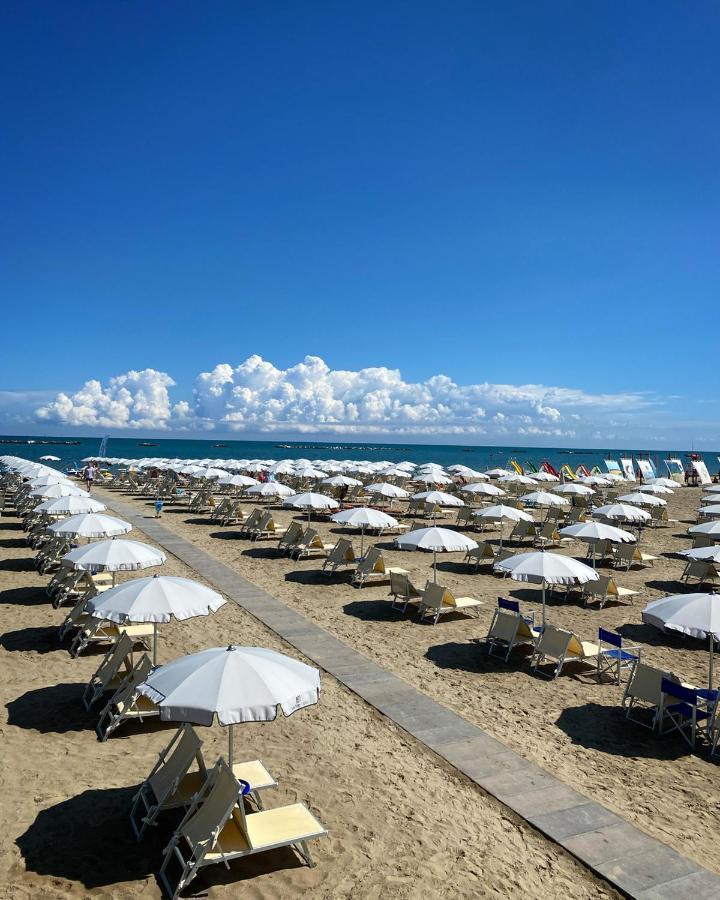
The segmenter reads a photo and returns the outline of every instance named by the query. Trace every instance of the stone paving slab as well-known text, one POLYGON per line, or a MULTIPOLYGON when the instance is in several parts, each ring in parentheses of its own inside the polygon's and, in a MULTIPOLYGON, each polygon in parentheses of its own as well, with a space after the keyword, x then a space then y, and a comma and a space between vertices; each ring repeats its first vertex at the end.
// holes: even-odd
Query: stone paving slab
POLYGON ((551 775, 479 728, 425 695, 245 579, 218 560, 165 527, 160 520, 144 516, 110 492, 101 491, 115 512, 127 519, 315 663, 459 771, 624 894, 639 900, 667 900, 690 897, 694 900, 720 899, 720 877, 696 864, 551 775))

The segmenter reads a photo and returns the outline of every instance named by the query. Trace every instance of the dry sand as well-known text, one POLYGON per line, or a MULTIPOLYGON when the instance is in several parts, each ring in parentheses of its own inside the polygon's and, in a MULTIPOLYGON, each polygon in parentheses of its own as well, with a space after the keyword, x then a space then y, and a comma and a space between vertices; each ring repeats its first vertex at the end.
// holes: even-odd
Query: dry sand
MULTIPOLYGON (((232 864, 230 872, 215 866, 195 882, 194 889, 211 897, 225 896, 343 898, 452 896, 615 897, 609 887, 325 674, 321 704, 287 719, 238 729, 237 756, 260 757, 281 782, 267 802, 273 806, 300 800, 309 804, 330 831, 330 838, 314 843, 315 869, 302 868, 290 851, 278 851, 232 864)), ((131 796, 173 731, 159 723, 125 726, 103 745, 94 738, 95 715, 85 714, 80 701, 83 687, 98 664, 97 653, 72 661, 55 634, 65 612, 53 610, 44 591, 49 576, 38 576, 17 519, 0 518, 0 594, 3 718, 0 724, 3 758, 0 788, 0 898, 160 896, 155 877, 168 831, 160 829, 138 846, 132 837, 127 818, 131 796)), ((381 587, 358 591, 339 583, 317 587, 313 562, 297 564, 266 558, 268 548, 208 536, 220 529, 186 522, 187 515, 170 513, 163 520, 387 666, 541 761, 563 755, 574 761, 559 767, 561 776, 587 787, 598 750, 580 750, 553 724, 563 706, 594 700, 603 693, 569 679, 552 688, 511 670, 487 671, 473 642, 484 630, 484 622, 446 621, 433 630, 390 616, 381 587)), ((163 627, 160 661, 230 642, 265 646, 298 654, 231 602, 213 617, 163 627)), ((662 809, 662 823, 686 852, 692 850, 697 818, 686 817, 682 834, 673 792, 647 790, 646 817, 662 809)), ((210 760, 224 751, 227 737, 218 726, 200 730, 210 760)), ((694 765, 708 793, 714 769, 699 761, 679 760, 674 780, 682 780, 694 765)), ((162 573, 194 577, 194 573, 170 556, 162 573)), ((642 761, 656 786, 663 783, 662 762, 642 761)), ((494 580, 480 576, 469 580, 489 597, 497 590, 494 580)), ((403 557, 418 574, 426 571, 427 556, 403 557)), ((685 810, 703 794, 694 779, 695 791, 682 802, 685 810)), ((621 775, 597 779, 616 787, 621 775)), ((452 573, 452 587, 468 581, 452 573)))
MULTIPOLYGON (((525 610, 540 610, 540 591, 490 574, 470 574, 458 553, 438 558, 438 580, 459 595, 472 595, 485 601, 479 619, 459 615, 445 616, 436 627, 418 624, 411 613, 404 617, 390 608, 387 585, 352 588, 347 576, 323 577, 319 560, 294 561, 275 555, 275 542, 253 542, 240 538, 233 526, 223 528, 178 506, 168 506, 162 522, 397 675, 478 725, 561 779, 709 869, 720 872, 716 851, 719 833, 720 769, 704 755, 691 755, 680 738, 661 738, 625 720, 620 711, 622 687, 596 683, 593 675, 571 667, 555 683, 529 674, 527 661, 507 665, 486 656, 481 648, 499 594, 520 598, 525 610)), ((701 490, 682 487, 668 499, 669 516, 679 524, 644 531, 641 547, 661 558, 652 567, 614 573, 618 585, 642 591, 632 605, 608 602, 603 610, 584 608, 577 594, 549 601, 548 622, 573 630, 584 640, 596 640, 599 625, 620 631, 629 643, 641 645, 644 660, 674 671, 691 684, 707 684, 708 655, 705 643, 664 634, 642 623, 640 613, 646 602, 670 592, 691 590, 679 581, 684 562, 677 552, 691 545, 685 530, 695 519, 701 490)), ((419 588, 431 574, 431 554, 393 550, 391 537, 378 540, 389 563, 408 569, 419 588)), ((328 542, 347 532, 327 523, 317 525, 328 542)), ((124 494, 119 498, 150 514, 147 502, 124 494)), ((575 543, 559 551, 584 556, 585 544, 575 543)), ((278 510, 277 519, 285 524, 293 518, 291 510, 278 510)), ((359 536, 353 536, 355 550, 359 551, 359 536)))

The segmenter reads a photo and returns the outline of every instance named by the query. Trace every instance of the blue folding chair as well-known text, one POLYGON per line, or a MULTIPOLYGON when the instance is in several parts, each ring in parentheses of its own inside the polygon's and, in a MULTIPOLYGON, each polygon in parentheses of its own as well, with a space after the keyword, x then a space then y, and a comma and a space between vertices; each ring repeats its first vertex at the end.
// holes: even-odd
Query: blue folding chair
POLYGON ((673 681, 663 678, 661 685, 661 699, 658 717, 659 733, 666 733, 665 724, 669 724, 667 731, 677 731, 693 750, 695 748, 698 726, 709 722, 711 714, 704 705, 699 707, 701 700, 697 689, 686 687, 673 681))
MULTIPOLYGON (((497 599, 498 609, 516 614, 517 615, 521 615, 519 601, 499 596, 497 599)), ((533 611, 528 615, 522 615, 522 617, 533 629, 535 624, 535 615, 533 611)))
POLYGON ((622 670, 632 671, 641 660, 641 648, 637 646, 623 647, 622 636, 617 633, 599 627, 598 635, 597 680, 601 681, 603 674, 610 674, 614 684, 620 685, 622 681, 622 670))

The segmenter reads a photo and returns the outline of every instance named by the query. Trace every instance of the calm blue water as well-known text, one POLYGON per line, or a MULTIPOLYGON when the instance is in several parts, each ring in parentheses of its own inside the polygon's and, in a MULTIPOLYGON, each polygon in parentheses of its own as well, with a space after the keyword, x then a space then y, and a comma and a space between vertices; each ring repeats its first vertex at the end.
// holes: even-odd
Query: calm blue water
MULTIPOLYGON (((155 457, 228 459, 232 458, 265 459, 293 458, 386 461, 396 462, 407 460, 418 463, 433 461, 445 466, 460 463, 479 470, 505 465, 510 458, 515 458, 523 466, 530 462, 537 466, 547 458, 558 470, 565 462, 574 468, 583 463, 589 468, 596 464, 604 470, 603 459, 608 458, 617 460, 622 456, 648 455, 639 448, 635 451, 608 451, 584 449, 567 450, 562 448, 522 448, 518 446, 424 445, 380 443, 369 444, 337 441, 319 442, 253 441, 165 439, 153 439, 151 447, 138 446, 142 438, 109 438, 105 455, 129 458, 155 457), (222 447, 213 446, 219 443, 227 445, 222 447)), ((0 454, 12 454, 34 460, 48 453, 60 457, 60 462, 51 464, 61 468, 78 463, 84 457, 98 453, 100 441, 96 438, 0 438, 0 454), (68 446, 58 443, 40 444, 44 441, 78 440, 79 444, 68 446), (8 440, 35 440, 34 444, 9 444, 8 440)), ((650 456, 660 474, 665 474, 662 458, 677 456, 684 460, 684 451, 683 450, 651 451, 650 456)), ((702 453, 711 473, 718 472, 718 451, 702 453)))

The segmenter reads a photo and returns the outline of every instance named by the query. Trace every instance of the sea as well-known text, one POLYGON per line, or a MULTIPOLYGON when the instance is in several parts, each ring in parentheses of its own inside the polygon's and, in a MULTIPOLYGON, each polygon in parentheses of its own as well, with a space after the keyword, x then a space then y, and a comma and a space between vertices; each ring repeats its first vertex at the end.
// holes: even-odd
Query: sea
MULTIPOLYGON (((108 437, 103 456, 133 459, 156 457, 176 459, 238 459, 273 460, 302 458, 312 460, 358 460, 398 462, 406 460, 416 463, 435 462, 445 467, 460 463, 477 470, 507 466, 512 458, 525 469, 537 467, 547 459, 557 470, 567 463, 573 470, 582 463, 589 469, 596 465, 605 470, 604 459, 618 460, 622 458, 651 459, 658 474, 666 474, 663 459, 674 457, 688 463, 687 450, 608 450, 553 447, 530 448, 517 445, 497 446, 349 442, 334 440, 326 441, 243 441, 211 439, 108 437)), ((101 440, 96 437, 64 437, 12 436, 0 438, 0 455, 15 455, 34 460, 46 455, 59 456, 59 462, 48 463, 59 469, 80 466, 83 458, 99 454, 101 440)), ((706 451, 699 454, 713 474, 719 470, 720 451, 706 451)))

